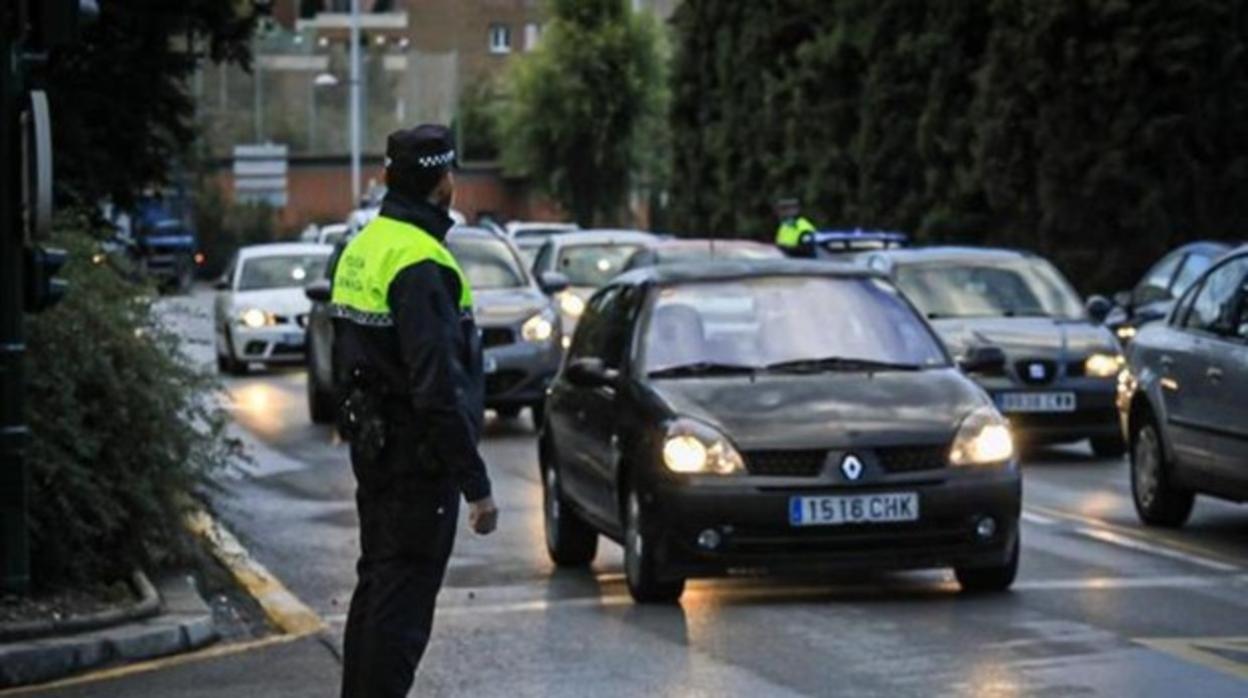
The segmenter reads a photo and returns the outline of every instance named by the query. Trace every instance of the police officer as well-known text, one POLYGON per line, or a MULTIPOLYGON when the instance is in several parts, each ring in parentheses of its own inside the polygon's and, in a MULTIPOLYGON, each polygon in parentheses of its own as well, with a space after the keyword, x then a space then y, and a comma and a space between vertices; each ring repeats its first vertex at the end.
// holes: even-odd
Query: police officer
POLYGON ((813 256, 815 226, 807 219, 800 215, 800 201, 791 198, 777 200, 775 204, 775 212, 780 221, 775 240, 777 246, 789 256, 800 257, 808 257, 813 256))
POLYGON ((338 426, 348 442, 356 481, 362 553, 357 565, 358 581, 350 606, 344 640, 343 698, 405 697, 430 636, 435 603, 453 545, 460 495, 468 502, 470 527, 481 535, 493 531, 497 518, 488 477, 476 444, 484 417, 481 347, 472 314, 473 296, 467 279, 443 241, 453 221, 448 216, 454 185, 451 169, 456 157, 450 132, 444 126, 426 125, 390 134, 387 144, 387 190, 379 216, 349 242, 335 266, 331 307, 335 333, 333 367, 344 392, 338 426))

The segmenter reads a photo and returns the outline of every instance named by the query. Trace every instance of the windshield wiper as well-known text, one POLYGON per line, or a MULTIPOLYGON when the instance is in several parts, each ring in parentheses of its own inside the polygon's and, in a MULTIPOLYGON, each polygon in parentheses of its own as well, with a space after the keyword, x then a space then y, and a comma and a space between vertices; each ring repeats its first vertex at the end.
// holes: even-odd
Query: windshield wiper
POLYGON ((867 372, 888 370, 903 371, 916 371, 922 368, 916 364, 880 361, 869 359, 833 356, 832 357, 801 359, 779 362, 767 365, 764 370, 775 372, 804 373, 813 373, 829 371, 863 371, 867 372))
POLYGON ((723 363, 706 361, 692 363, 673 366, 651 371, 647 375, 652 378, 663 378, 686 377, 713 375, 752 375, 758 370, 757 366, 723 363))

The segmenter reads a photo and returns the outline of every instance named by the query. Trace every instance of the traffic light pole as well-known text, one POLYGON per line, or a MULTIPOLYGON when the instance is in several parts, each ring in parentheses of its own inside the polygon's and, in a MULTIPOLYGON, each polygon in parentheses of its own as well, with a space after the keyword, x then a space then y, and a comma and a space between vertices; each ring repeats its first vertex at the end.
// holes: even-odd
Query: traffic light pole
POLYGON ((0 589, 10 593, 26 593, 30 586, 28 519, 29 475, 25 454, 29 433, 25 420, 23 363, 25 350, 23 326, 23 260, 24 252, 21 139, 23 131, 20 120, 21 100, 25 91, 20 53, 16 50, 15 17, 0 14, 0 169, 0 329, 0 566, 0 589))

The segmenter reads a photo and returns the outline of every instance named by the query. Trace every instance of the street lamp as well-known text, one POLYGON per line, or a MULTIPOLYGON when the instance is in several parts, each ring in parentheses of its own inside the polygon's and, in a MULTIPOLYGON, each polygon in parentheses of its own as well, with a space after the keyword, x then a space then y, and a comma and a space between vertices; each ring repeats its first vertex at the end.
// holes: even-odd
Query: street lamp
POLYGON ((310 82, 309 99, 309 140, 308 149, 309 155, 315 151, 315 142, 317 130, 317 89, 336 87, 340 81, 332 74, 327 72, 321 72, 310 82))

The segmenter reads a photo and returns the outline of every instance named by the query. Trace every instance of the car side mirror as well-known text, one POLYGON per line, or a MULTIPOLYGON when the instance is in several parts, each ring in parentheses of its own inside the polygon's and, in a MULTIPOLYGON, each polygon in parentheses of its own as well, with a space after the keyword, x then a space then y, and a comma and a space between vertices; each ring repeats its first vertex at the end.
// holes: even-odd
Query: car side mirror
POLYGON ((231 285, 229 280, 226 278, 218 278, 214 283, 214 289, 220 291, 226 291, 230 290, 231 285))
POLYGON ((307 284, 304 288, 304 294, 310 301, 315 302, 328 303, 331 299, 331 282, 327 279, 320 279, 307 284))
POLYGON ((1114 307, 1113 303, 1105 297, 1100 295, 1092 295, 1087 300, 1085 304, 1085 310, 1090 320, 1097 324, 1102 324, 1106 319, 1114 307))
POLYGON ((1130 312, 1132 305, 1132 293, 1129 291, 1120 291, 1112 295, 1113 304, 1130 312))
POLYGON ((570 285, 570 279, 560 272, 542 272, 538 277, 539 286, 543 293, 550 295, 554 295, 567 289, 570 285))
POLYGON ((618 371, 606 367, 601 358, 588 357, 573 360, 565 368, 566 377, 572 384, 584 387, 601 387, 614 385, 618 379, 618 371))
POLYGON ((1006 362, 1006 356, 1003 350, 994 346, 975 346, 969 348, 958 363, 960 369, 966 373, 998 373, 1004 370, 1006 362))

